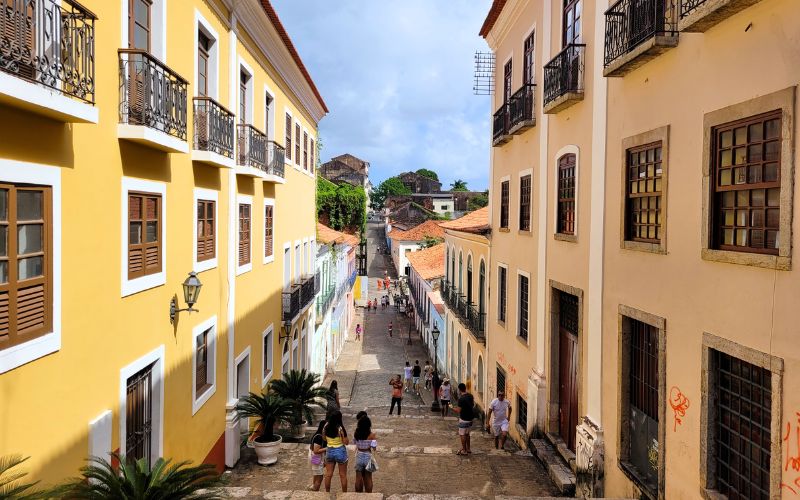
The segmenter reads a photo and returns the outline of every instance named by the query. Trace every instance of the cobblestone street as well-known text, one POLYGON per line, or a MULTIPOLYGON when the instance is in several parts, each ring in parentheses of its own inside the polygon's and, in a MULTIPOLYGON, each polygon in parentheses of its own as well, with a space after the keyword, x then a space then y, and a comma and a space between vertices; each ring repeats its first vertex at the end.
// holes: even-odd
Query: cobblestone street
MULTIPOLYGON (((325 381, 338 380, 346 428, 352 434, 355 427, 355 412, 367 410, 378 438, 377 459, 381 469, 374 474, 375 492, 389 498, 412 494, 416 498, 472 497, 476 498, 527 497, 555 497, 556 491, 545 470, 528 452, 514 449, 507 443, 508 451, 494 450, 492 438, 482 430, 478 421, 473 429, 472 457, 460 457, 455 454, 459 447, 455 417, 444 418, 430 411, 431 393, 425 391, 420 395, 404 393, 402 417, 388 415, 390 396, 388 381, 392 374, 401 373, 406 360, 424 365, 427 358, 420 339, 412 330, 412 346, 408 345, 409 321, 392 306, 372 312, 359 309, 355 323, 363 323, 365 331, 362 342, 356 342, 353 331, 336 365, 336 372, 325 381), (388 337, 388 325, 391 320, 394 325, 393 337, 388 337)), ((310 492, 311 478, 307 454, 309 433, 303 443, 284 443, 278 463, 267 467, 257 465, 253 451, 246 450, 236 468, 227 474, 231 485, 226 490, 230 497, 279 499, 298 498, 326 498, 326 493, 316 495, 310 492)), ((377 289, 377 277, 383 277, 386 269, 393 278, 395 274, 389 255, 375 254, 378 242, 382 242, 383 225, 369 224, 370 298, 380 297, 386 291, 377 289)), ((348 490, 352 492, 355 479, 351 449, 351 462, 348 473, 348 490)), ((337 473, 332 480, 332 495, 342 492, 337 473)))

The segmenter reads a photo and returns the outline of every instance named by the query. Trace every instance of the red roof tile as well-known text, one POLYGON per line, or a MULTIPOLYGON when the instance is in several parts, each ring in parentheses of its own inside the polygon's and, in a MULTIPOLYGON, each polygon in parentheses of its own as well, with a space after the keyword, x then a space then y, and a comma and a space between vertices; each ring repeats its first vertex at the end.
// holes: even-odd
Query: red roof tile
POLYGON ((471 212, 457 219, 443 223, 441 227, 445 229, 449 229, 473 233, 482 233, 486 231, 490 228, 489 223, 489 210, 487 206, 471 212))
POLYGON ((426 281, 444 276, 445 243, 440 243, 429 248, 405 254, 411 267, 418 273, 420 277, 426 281))
POLYGON ((440 221, 429 220, 406 231, 394 230, 389 233, 390 237, 394 240, 401 241, 423 241, 426 237, 435 238, 444 238, 444 230, 442 229, 440 221))
POLYGON ((494 0, 489 12, 480 30, 479 35, 485 38, 491 30, 496 22, 505 5, 507 0, 494 0))
POLYGON ((323 244, 335 243, 336 244, 344 244, 353 247, 357 246, 359 242, 358 237, 354 235, 337 231, 319 222, 317 224, 317 241, 323 244))

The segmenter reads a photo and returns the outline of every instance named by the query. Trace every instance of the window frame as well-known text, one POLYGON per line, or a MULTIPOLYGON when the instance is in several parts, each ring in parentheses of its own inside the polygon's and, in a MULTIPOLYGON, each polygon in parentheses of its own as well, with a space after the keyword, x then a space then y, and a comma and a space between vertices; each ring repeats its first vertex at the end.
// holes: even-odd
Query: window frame
POLYGON ((293 133, 292 129, 293 117, 290 111, 285 110, 284 129, 284 137, 285 159, 285 163, 293 164, 293 160, 292 147, 293 147, 292 134, 293 133))
POLYGON ((246 195, 238 195, 236 207, 236 225, 237 229, 236 236, 236 262, 237 266, 236 275, 238 276, 252 270, 253 260, 253 212, 252 208, 253 204, 253 200, 252 196, 246 195), (249 206, 249 234, 248 238, 249 254, 249 258, 247 262, 242 264, 239 254, 242 243, 242 220, 240 211, 242 206, 249 206))
POLYGON ((121 296, 124 297, 166 284, 167 260, 167 225, 168 213, 167 209, 168 203, 165 183, 132 178, 123 176, 122 180, 121 213, 121 230, 122 234, 121 257, 121 296), (149 193, 161 196, 160 255, 161 271, 130 279, 128 269, 129 235, 128 206, 130 192, 137 193, 149 193))
POLYGON ((195 326, 192 330, 191 344, 192 354, 192 415, 195 415, 212 396, 216 392, 217 384, 217 315, 212 317, 195 326), (207 380, 211 380, 202 389, 202 391, 198 391, 197 371, 198 367, 197 351, 196 347, 198 337, 207 333, 206 346, 206 351, 207 363, 206 372, 207 380))
POLYGON ((504 62, 503 69, 503 105, 508 104, 514 92, 513 87, 513 54, 504 62))
POLYGON ((555 177, 556 185, 556 208, 555 235, 563 239, 576 239, 577 235, 577 221, 578 201, 577 197, 578 185, 578 167, 577 154, 573 152, 569 151, 558 156, 556 162, 556 173, 555 177), (572 179, 572 197, 562 196, 562 190, 571 188, 562 186, 568 179, 572 179), (562 176, 562 172, 568 170, 571 166, 573 170, 573 176, 562 176), (567 207, 570 202, 572 205, 572 216, 571 221, 568 216, 570 211, 567 207), (574 165, 569 165, 569 158, 574 158, 574 165), (572 227, 568 230, 565 226, 568 226, 570 222, 572 227))
POLYGON ((194 188, 193 239, 193 270, 198 273, 218 267, 219 243, 219 212, 218 191, 200 188, 194 188), (206 201, 210 201, 214 203, 214 257, 203 260, 198 260, 198 251, 199 237, 197 233, 198 227, 198 220, 197 205, 201 200, 206 201))
POLYGON ((515 392, 516 398, 516 415, 515 424, 520 428, 527 434, 527 427, 528 405, 527 399, 520 394, 515 392))
POLYGON ((497 323, 503 326, 506 326, 508 318, 508 266, 502 263, 498 263, 497 283, 498 289, 497 316, 497 323))
POLYGON ((262 341, 261 345, 262 357, 262 387, 265 387, 272 377, 274 373, 274 361, 275 349, 274 328, 272 323, 262 332, 262 341), (269 344, 267 344, 267 340, 269 337, 269 344))
POLYGON ((583 9, 582 0, 564 0, 562 12, 562 27, 561 32, 562 48, 566 47, 569 44, 579 44, 581 40, 583 20, 583 9), (580 14, 579 18, 581 21, 577 34, 574 29, 575 24, 573 19, 572 29, 573 27, 573 35, 572 39, 567 39, 567 17, 568 11, 572 10, 574 13, 576 5, 580 5, 580 14))
POLYGON ((501 179, 500 186, 500 202, 499 225, 500 231, 509 231, 510 213, 510 178, 505 177, 501 179))
POLYGON ((303 130, 303 169, 308 171, 308 138, 309 140, 308 132, 305 130, 303 130))
POLYGON ((295 119, 294 123, 294 127, 295 141, 294 145, 295 149, 295 154, 294 163, 297 169, 301 169, 301 125, 299 121, 295 119))
POLYGON ((523 85, 531 85, 535 83, 535 69, 536 65, 535 58, 535 51, 536 45, 535 40, 536 30, 535 28, 523 39, 523 85))
POLYGON ((274 262, 275 258, 275 198, 266 198, 263 200, 264 214, 264 241, 263 264, 274 262), (270 219, 272 223, 269 233, 269 236, 271 240, 271 253, 267 255, 267 243, 268 232, 267 223, 267 208, 269 207, 271 211, 271 215, 270 219))
POLYGON ((209 97, 210 91, 209 79, 210 61, 210 53, 211 41, 207 35, 201 30, 197 30, 197 70, 196 74, 197 78, 196 91, 198 96, 209 97))
POLYGON ((311 174, 314 174, 316 169, 315 160, 316 154, 315 156, 316 149, 315 151, 315 146, 316 142, 312 135, 310 138, 310 145, 309 149, 310 153, 309 170, 311 174))
POLYGON ((519 230, 525 232, 532 232, 532 197, 533 185, 532 172, 530 170, 520 173, 519 180, 519 201, 518 205, 519 209, 518 220, 519 230), (527 202, 526 200, 524 182, 526 178, 528 182, 527 191, 527 202), (527 226, 524 226, 524 220, 527 216, 527 226))
POLYGON ((516 324, 516 338, 525 344, 529 346, 530 338, 530 274, 519 269, 517 272, 517 300, 516 309, 517 313, 516 324), (523 317, 523 301, 522 286, 523 278, 527 282, 525 315, 523 317), (522 323, 524 319, 525 325, 525 336, 522 335, 522 323))

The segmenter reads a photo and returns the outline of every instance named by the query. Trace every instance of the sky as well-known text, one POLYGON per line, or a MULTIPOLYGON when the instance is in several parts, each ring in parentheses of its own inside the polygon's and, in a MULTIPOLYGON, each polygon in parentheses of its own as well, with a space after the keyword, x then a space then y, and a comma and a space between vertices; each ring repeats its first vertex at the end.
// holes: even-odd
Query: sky
POLYGON ((455 178, 466 180, 471 190, 485 190, 488 184, 490 141, 490 97, 473 95, 473 58, 476 51, 488 52, 488 46, 478 33, 492 0, 272 0, 273 4, 330 110, 320 124, 320 137, 323 147, 320 157, 323 162, 347 152, 371 163, 370 178, 374 185, 387 178, 405 171, 428 168, 437 172, 445 190, 455 178))

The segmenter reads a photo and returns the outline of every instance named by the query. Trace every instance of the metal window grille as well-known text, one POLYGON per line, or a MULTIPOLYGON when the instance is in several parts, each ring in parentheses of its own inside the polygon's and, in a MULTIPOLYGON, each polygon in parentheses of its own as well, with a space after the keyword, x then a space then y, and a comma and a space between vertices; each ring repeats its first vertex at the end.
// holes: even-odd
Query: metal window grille
POLYGON ((495 55, 491 52, 476 52, 474 56, 474 74, 473 93, 476 95, 494 95, 494 89, 495 55))
POLYGON ((507 269, 503 267, 498 267, 498 285, 499 289, 498 300, 498 319, 504 323, 506 320, 506 313, 507 291, 506 281, 507 279, 507 269))
POLYGON ((509 224, 509 182, 505 181, 501 183, 501 196, 500 219, 500 228, 508 228, 509 224))
POLYGON ((662 178, 663 171, 662 162, 662 146, 660 141, 628 150, 626 155, 627 161, 627 235, 630 240, 656 243, 660 242, 662 236, 661 232, 662 178))
POLYGON ((629 320, 631 329, 630 401, 632 405, 651 418, 658 421, 658 363, 657 332, 654 327, 635 320, 629 320))
POLYGON ((626 435, 627 450, 626 465, 636 476, 644 488, 654 496, 658 489, 658 465, 659 447, 658 432, 658 403, 660 397, 658 387, 658 330, 652 326, 630 318, 625 318, 628 333, 625 341, 628 346, 628 373, 622 376, 627 377, 629 398, 628 406, 625 410, 628 414, 628 425, 622 430, 626 435))
POLYGON ((517 424, 527 430, 527 416, 528 408, 527 401, 522 397, 518 393, 517 398, 517 424))
POLYGON ((126 419, 126 447, 125 458, 129 461, 144 459, 150 465, 152 438, 152 370, 153 365, 149 365, 127 380, 126 419))
POLYGON ((498 365, 496 369, 496 373, 497 383, 496 385, 498 394, 501 391, 505 392, 506 384, 506 378, 504 370, 498 365))
POLYGON ((519 323, 518 334, 522 339, 526 340, 528 339, 529 307, 529 281, 527 277, 520 275, 519 278, 519 323))
POLYGON ((520 205, 519 222, 520 230, 527 231, 531 229, 531 175, 527 175, 520 178, 520 205))
POLYGON ((559 326, 573 334, 577 335, 578 331, 578 324, 579 320, 578 315, 578 299, 576 296, 562 292, 559 295, 559 326))
POLYGON ((770 499, 771 415, 771 374, 769 370, 751 364, 718 351, 711 350, 716 383, 714 388, 715 418, 715 468, 716 490, 731 499, 770 499))
POLYGON ((574 154, 568 154, 561 157, 558 162, 558 222, 557 233, 573 235, 575 228, 575 188, 576 158, 574 154))

